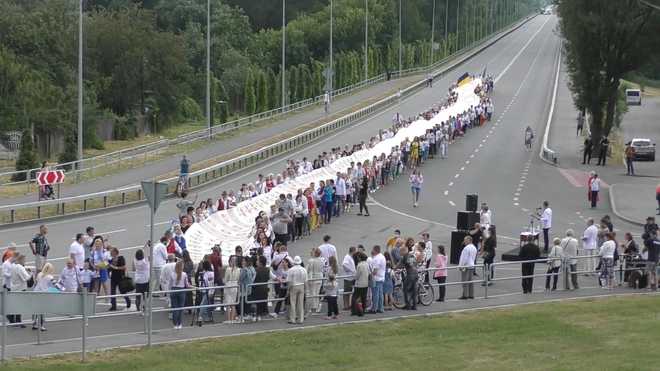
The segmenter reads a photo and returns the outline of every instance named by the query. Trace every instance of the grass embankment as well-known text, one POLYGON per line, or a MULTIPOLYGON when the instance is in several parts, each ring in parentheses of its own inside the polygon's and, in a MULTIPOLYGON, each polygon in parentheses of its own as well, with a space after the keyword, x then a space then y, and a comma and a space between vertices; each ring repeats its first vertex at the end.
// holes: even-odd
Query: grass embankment
POLYGON ((390 321, 325 328, 234 337, 155 347, 151 349, 124 349, 92 354, 87 365, 80 364, 74 355, 9 363, 3 368, 8 371, 49 370, 125 370, 325 370, 483 370, 494 371, 527 370, 659 370, 660 366, 657 345, 660 341, 660 296, 638 296, 551 303, 497 310, 486 310, 441 316, 390 321))

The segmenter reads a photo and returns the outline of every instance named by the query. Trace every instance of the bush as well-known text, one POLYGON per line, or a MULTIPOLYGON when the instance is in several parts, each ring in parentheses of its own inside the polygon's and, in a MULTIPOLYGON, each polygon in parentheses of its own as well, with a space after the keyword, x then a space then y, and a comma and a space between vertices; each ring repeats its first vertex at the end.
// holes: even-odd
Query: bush
MULTIPOLYGON (((32 169, 38 166, 36 153, 34 148, 34 144, 32 140, 31 134, 29 130, 25 129, 22 134, 19 156, 16 162, 16 171, 27 170, 32 169)), ((12 176, 12 181, 23 181, 27 178, 25 173, 17 173, 12 176)))
MULTIPOLYGON (((65 138, 65 142, 64 151, 59 155, 58 160, 59 163, 64 163, 71 162, 77 160, 77 135, 75 130, 71 130, 65 138)), ((68 165, 63 167, 66 170, 70 170, 73 166, 68 165)))
POLYGON ((177 116, 180 121, 198 121, 202 120, 204 116, 201 107, 193 98, 187 97, 182 99, 178 100, 177 105, 177 116))

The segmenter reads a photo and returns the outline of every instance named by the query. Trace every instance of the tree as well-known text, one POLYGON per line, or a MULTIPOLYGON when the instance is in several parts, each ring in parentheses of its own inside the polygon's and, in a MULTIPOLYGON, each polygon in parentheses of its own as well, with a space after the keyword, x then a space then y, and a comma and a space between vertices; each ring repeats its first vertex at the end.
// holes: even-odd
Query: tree
POLYGON ((248 70, 245 82, 245 87, 244 97, 245 107, 244 109, 247 114, 252 114, 256 113, 256 92, 253 74, 252 70, 248 70))
MULTIPOLYGON (((19 156, 16 162, 16 169, 17 171, 33 169, 38 166, 37 159, 31 134, 29 130, 25 129, 22 134, 19 156)), ((22 181, 27 179, 25 173, 15 173, 12 178, 15 181, 22 181)))
POLYGON ((269 109, 268 101, 269 95, 268 83, 268 79, 266 75, 263 71, 259 70, 257 72, 257 87, 256 92, 257 90, 257 112, 261 112, 268 111, 269 109))
POLYGON ((586 109, 591 115, 591 129, 592 137, 597 144, 601 136, 607 136, 615 123, 618 92, 621 78, 628 72, 637 69, 649 53, 645 45, 648 41, 646 28, 652 11, 635 0, 623 0, 610 2, 604 7, 599 0, 573 0, 560 2, 558 8, 561 30, 565 40, 566 61, 570 80, 569 86, 574 98, 575 105, 580 109, 586 109))

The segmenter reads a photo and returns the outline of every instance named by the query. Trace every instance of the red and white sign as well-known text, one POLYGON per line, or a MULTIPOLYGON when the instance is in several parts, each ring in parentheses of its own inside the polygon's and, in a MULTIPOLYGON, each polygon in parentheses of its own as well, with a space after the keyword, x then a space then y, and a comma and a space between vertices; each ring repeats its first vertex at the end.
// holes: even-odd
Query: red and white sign
POLYGON ((65 178, 64 171, 60 170, 53 171, 42 171, 37 174, 37 181, 39 185, 49 185, 63 183, 65 178))

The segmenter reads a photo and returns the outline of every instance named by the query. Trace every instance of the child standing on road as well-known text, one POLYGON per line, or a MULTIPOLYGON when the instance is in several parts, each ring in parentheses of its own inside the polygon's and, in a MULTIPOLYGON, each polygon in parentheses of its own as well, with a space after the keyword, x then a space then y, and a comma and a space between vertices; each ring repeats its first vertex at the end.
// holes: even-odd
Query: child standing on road
POLYGON ((327 302, 327 315, 326 319, 337 319, 338 313, 339 315, 337 300, 337 286, 336 277, 334 273, 330 273, 324 287, 325 291, 325 298, 327 302))

